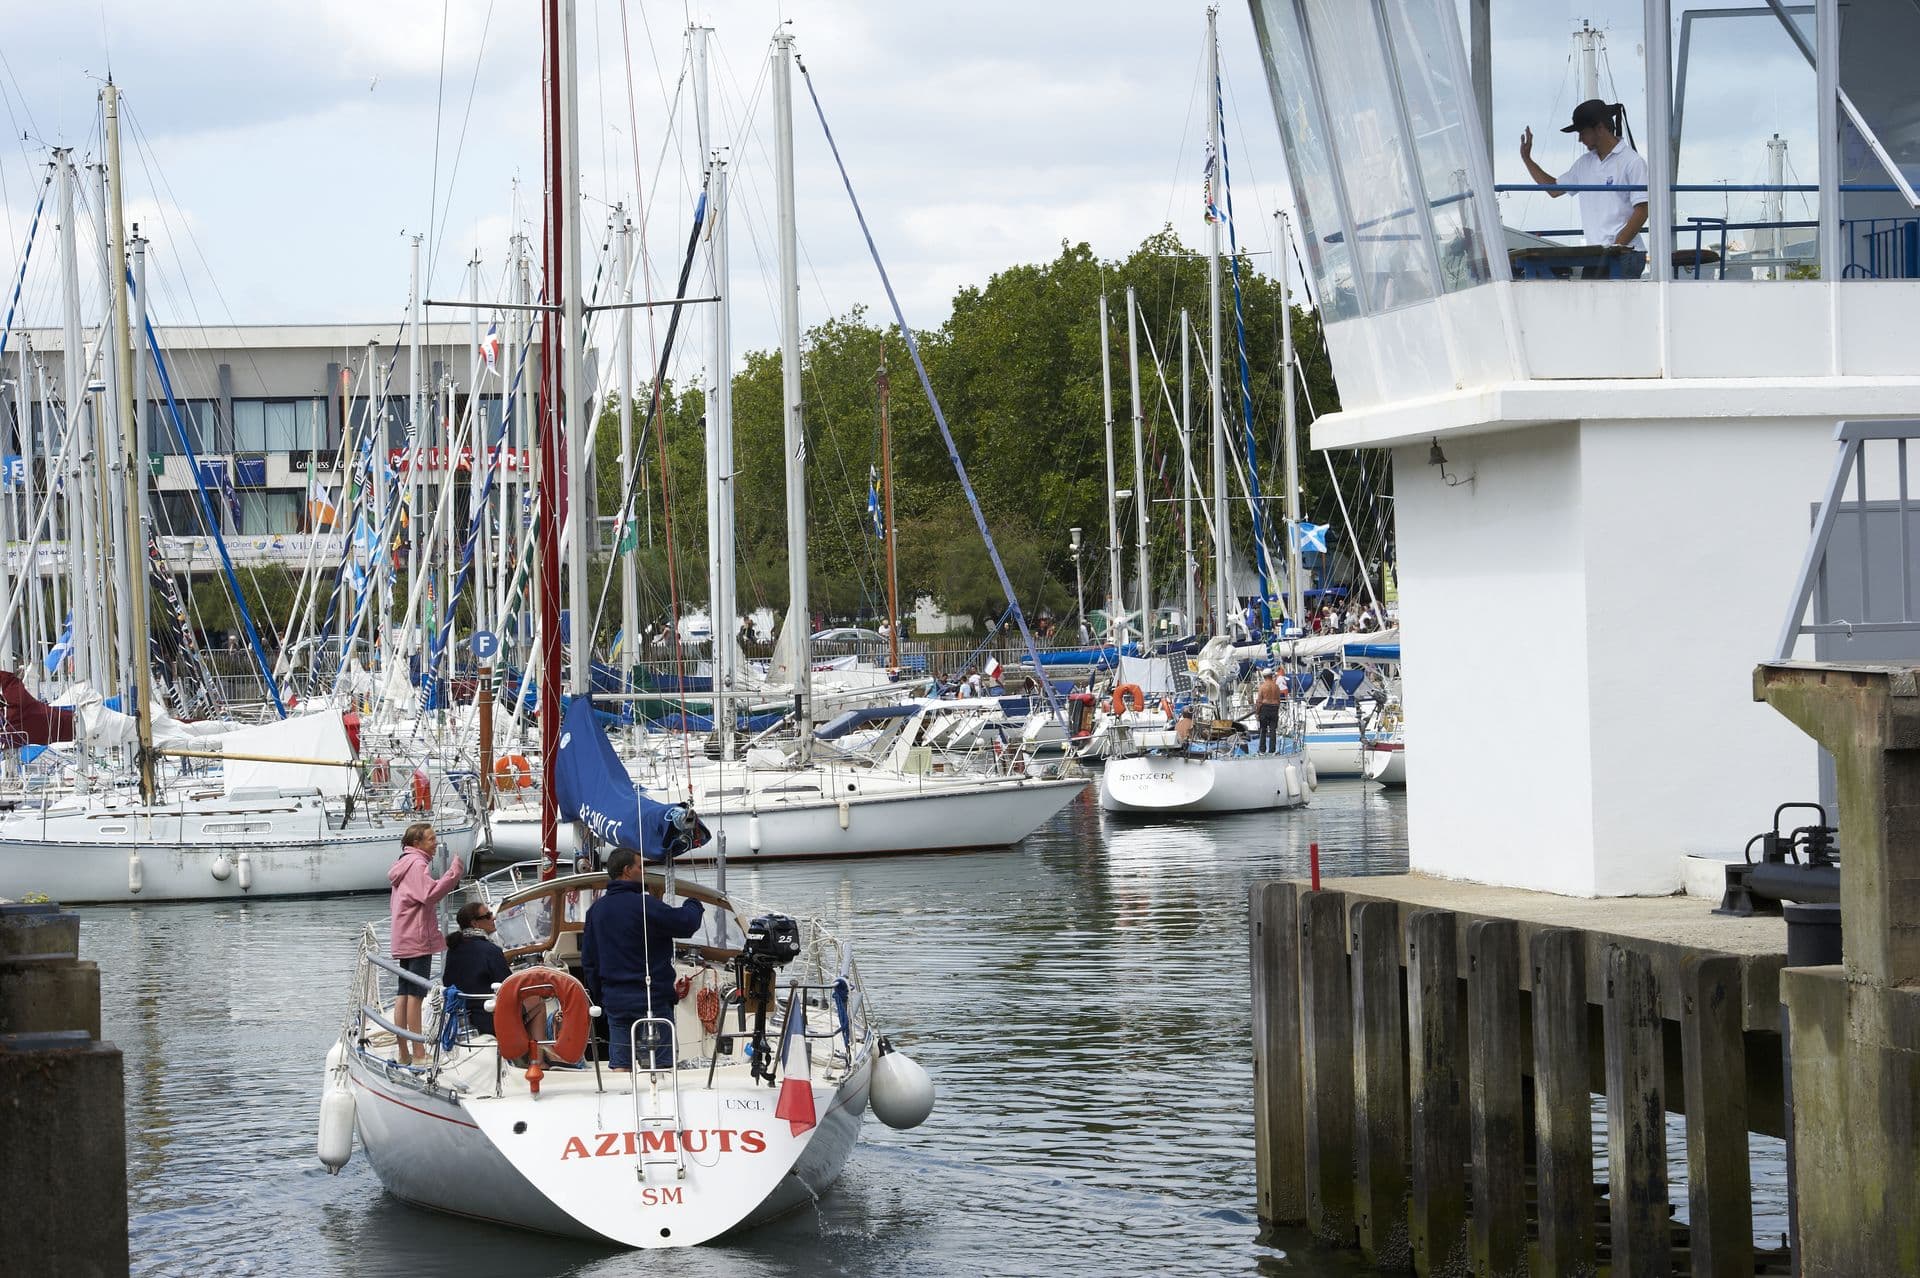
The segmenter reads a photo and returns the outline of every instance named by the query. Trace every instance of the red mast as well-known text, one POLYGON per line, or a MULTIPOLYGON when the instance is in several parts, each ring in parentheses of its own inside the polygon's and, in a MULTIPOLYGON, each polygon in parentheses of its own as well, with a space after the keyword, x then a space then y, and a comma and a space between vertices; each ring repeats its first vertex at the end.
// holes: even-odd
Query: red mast
POLYGON ((542 19, 544 39, 543 124, 546 210, 543 240, 543 300, 538 422, 535 443, 539 456, 537 478, 538 558, 536 590, 542 666, 538 695, 542 772, 541 844, 546 863, 541 877, 548 880, 557 874, 559 825, 556 780, 561 718, 560 531, 563 518, 561 466, 564 445, 559 369, 564 336, 559 318, 562 245, 565 224, 561 165, 560 0, 542 0, 542 19))

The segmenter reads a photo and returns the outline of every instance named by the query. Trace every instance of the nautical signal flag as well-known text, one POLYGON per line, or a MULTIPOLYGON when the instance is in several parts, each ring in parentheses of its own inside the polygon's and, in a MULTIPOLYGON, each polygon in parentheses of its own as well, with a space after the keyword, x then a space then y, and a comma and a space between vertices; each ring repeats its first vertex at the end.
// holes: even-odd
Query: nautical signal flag
POLYGON ((1001 680, 1003 668, 1000 662, 990 655, 986 660, 983 669, 983 675, 985 680, 990 683, 999 683, 1001 680))
POLYGON ((308 498, 309 525, 317 530, 321 526, 332 527, 336 525, 338 518, 338 512, 327 492, 317 479, 310 479, 308 498))
POLYGON ((490 324, 488 331, 479 345, 479 351, 489 372, 495 371, 499 344, 496 320, 490 324))
POLYGON ((798 1136, 816 1126, 817 1118, 812 1086, 810 1056, 806 1044, 805 1005, 797 1002, 792 1005, 792 1016, 783 1028, 780 1067, 783 1076, 774 1116, 789 1121, 791 1135, 798 1136))
POLYGON ((878 487, 879 479, 877 468, 870 465, 870 480, 867 506, 870 523, 875 537, 884 539, 885 535, 883 516, 878 487))
POLYGON ((1326 553, 1328 549, 1327 538, 1330 525, 1317 525, 1303 519, 1294 526, 1296 548, 1302 552, 1311 552, 1326 553))

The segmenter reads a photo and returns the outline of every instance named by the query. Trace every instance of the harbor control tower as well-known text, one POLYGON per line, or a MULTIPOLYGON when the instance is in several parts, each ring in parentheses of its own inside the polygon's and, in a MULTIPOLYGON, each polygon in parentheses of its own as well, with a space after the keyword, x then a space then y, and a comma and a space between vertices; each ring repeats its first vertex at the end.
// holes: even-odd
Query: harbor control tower
MULTIPOLYGON (((1555 86, 1561 44, 1541 43, 1539 7, 1501 0, 1251 0, 1286 157, 1307 280, 1323 319, 1342 408, 1314 424, 1314 447, 1392 450, 1399 550, 1412 868, 1428 874, 1577 895, 1663 894, 1679 889, 1687 852, 1735 854, 1778 803, 1817 795, 1817 753, 1802 734, 1752 695, 1752 669, 1772 651, 1835 455, 1838 422, 1920 417, 1920 106, 1901 53, 1920 46, 1920 7, 1886 0, 1692 9, 1663 0, 1595 6, 1613 49, 1599 96, 1619 105, 1647 171, 1645 249, 1638 258, 1582 243, 1576 195, 1549 200, 1518 160, 1519 133, 1530 123, 1540 164, 1558 175, 1580 150, 1562 133, 1579 89, 1555 86), (1773 181, 1765 158, 1792 155, 1773 181)), ((1888 650, 1840 643, 1805 656, 1886 658, 1888 650)))

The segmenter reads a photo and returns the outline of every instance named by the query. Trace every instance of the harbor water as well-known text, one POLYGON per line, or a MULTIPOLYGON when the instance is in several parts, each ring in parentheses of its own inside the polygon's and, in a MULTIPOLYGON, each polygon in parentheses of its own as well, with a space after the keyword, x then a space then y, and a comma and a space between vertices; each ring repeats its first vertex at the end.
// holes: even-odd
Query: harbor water
MULTIPOLYGON (((1309 842, 1319 842, 1327 874, 1390 873, 1406 868, 1404 798, 1355 782, 1327 782, 1306 810, 1177 824, 1115 824, 1086 795, 1021 846, 1000 852, 734 868, 729 885, 737 897, 823 917, 852 938, 883 1030, 934 1074, 940 1105, 923 1128, 895 1133, 870 1118, 847 1173, 810 1211, 669 1260, 674 1275, 1033 1274, 1355 1272, 1355 1262, 1260 1239, 1255 1200, 1246 889, 1255 879, 1306 874, 1309 842)), ((660 1273, 663 1259, 418 1211, 386 1195, 363 1154, 330 1178, 313 1156, 322 1060, 341 1023, 357 929, 385 915, 384 897, 81 908, 83 954, 101 965, 104 1032, 125 1054, 132 1254, 136 1273, 610 1275, 660 1273)))

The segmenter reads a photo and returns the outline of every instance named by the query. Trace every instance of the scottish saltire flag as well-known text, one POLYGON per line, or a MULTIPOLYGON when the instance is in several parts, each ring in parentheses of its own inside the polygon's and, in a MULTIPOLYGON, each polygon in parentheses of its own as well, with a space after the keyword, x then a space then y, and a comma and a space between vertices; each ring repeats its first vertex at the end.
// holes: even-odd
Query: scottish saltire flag
POLYGON ((1296 548, 1302 552, 1311 552, 1326 553, 1328 549, 1327 540, 1330 525, 1317 525, 1303 519, 1294 526, 1296 548))
POLYGON ((74 629, 72 613, 69 609, 59 640, 49 651, 44 663, 45 670, 50 674, 56 673, 61 664, 71 656, 74 645, 74 629))
POLYGON ((868 512, 871 526, 875 537, 884 539, 885 533, 882 511, 878 488, 878 469, 870 465, 870 479, 868 499, 868 512))
POLYGON ((479 350, 488 372, 495 372, 499 342, 496 320, 490 326, 479 346, 479 350))

